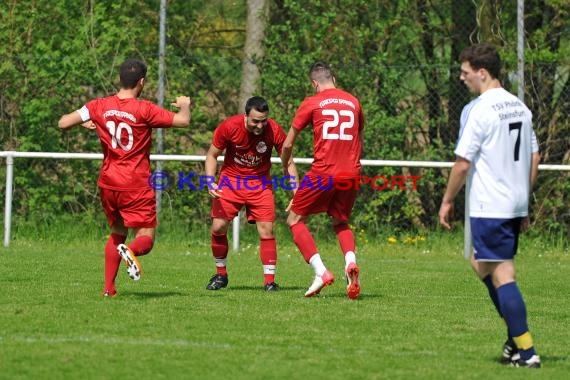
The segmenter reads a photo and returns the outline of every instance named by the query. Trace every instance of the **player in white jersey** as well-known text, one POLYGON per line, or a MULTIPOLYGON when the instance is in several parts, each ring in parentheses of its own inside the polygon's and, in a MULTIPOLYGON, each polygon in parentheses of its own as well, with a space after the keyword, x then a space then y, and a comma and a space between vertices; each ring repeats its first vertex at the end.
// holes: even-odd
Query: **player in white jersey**
POLYGON ((488 290, 491 298, 499 314, 506 321, 508 338, 505 343, 501 362, 531 368, 539 368, 541 364, 528 329, 526 307, 515 280, 514 257, 517 251, 519 231, 529 228, 528 207, 529 194, 536 178, 540 158, 537 141, 532 128, 532 114, 520 100, 502 88, 499 78, 501 63, 499 55, 494 47, 488 44, 477 44, 467 48, 460 54, 461 70, 460 78, 471 91, 479 96, 465 107, 462 113, 460 135, 455 151, 457 158, 451 172, 439 213, 440 224, 450 230, 449 218, 453 213, 453 200, 466 181, 466 210, 468 214, 466 230, 470 229, 474 251, 471 257, 471 265, 488 290))
POLYGON ((495 218, 504 218, 525 217, 528 213, 528 195, 530 191, 530 175, 532 154, 539 151, 532 127, 532 115, 529 109, 516 97, 502 88, 491 88, 467 105, 462 114, 462 125, 459 140, 454 153, 458 156, 472 162, 474 166, 469 199, 469 213, 470 217, 495 218))

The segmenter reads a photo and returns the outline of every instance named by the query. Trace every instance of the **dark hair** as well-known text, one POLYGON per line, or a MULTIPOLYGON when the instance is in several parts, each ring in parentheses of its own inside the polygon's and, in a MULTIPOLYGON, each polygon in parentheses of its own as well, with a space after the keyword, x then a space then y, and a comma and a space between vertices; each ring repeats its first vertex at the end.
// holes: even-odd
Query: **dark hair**
POLYGON ((135 59, 127 59, 121 64, 120 69, 120 79, 121 87, 127 89, 131 89, 135 88, 138 81, 142 78, 146 77, 147 70, 147 66, 142 61, 135 59))
POLYGON ((324 82, 331 81, 334 76, 331 69, 329 65, 326 61, 318 61, 311 65, 309 72, 310 80, 315 80, 318 82, 324 82))
POLYGON ((475 44, 466 48, 459 54, 459 62, 468 62, 472 68, 477 70, 482 69, 486 69, 493 78, 498 79, 500 75, 501 67, 501 59, 496 49, 493 45, 486 43, 478 43, 480 44, 475 44))
POLYGON ((267 101, 263 98, 259 96, 255 96, 248 99, 245 106, 245 112, 248 116, 252 108, 259 112, 269 112, 269 107, 267 101))

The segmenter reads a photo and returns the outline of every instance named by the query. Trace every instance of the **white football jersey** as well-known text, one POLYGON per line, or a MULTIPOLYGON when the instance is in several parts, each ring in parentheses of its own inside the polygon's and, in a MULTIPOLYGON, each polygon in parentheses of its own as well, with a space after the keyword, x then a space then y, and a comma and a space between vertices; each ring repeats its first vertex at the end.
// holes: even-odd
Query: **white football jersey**
POLYGON ((495 88, 486 91, 463 108, 461 119, 459 139, 454 153, 471 162, 471 169, 467 180, 466 193, 466 204, 469 216, 489 218, 510 218, 527 216, 530 187, 530 176, 532 153, 538 151, 538 143, 532 127, 532 113, 517 97, 502 88, 495 88))

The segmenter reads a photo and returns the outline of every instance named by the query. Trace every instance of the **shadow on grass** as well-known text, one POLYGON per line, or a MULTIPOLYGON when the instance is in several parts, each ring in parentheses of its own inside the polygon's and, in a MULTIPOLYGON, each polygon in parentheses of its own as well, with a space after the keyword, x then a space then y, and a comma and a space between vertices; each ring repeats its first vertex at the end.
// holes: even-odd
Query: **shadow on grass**
MULTIPOLYGON (((539 352, 538 352, 543 367, 549 363, 558 362, 564 362, 569 361, 570 357, 566 356, 554 356, 544 355, 539 352)), ((498 353, 497 357, 494 357, 488 356, 489 361, 491 361, 495 363, 499 366, 507 368, 513 367, 513 366, 507 363, 502 363, 500 359, 498 353)))
POLYGON ((161 298, 174 297, 186 296, 189 294, 185 292, 176 292, 168 291, 162 292, 158 291, 154 292, 132 292, 126 291, 128 292, 121 292, 119 295, 120 298, 143 299, 157 299, 161 298))
MULTIPOLYGON (((243 285, 231 286, 232 285, 228 286, 227 291, 233 291, 231 290, 242 291, 255 291, 257 290, 265 292, 264 287, 261 285, 259 286, 243 285)), ((285 286, 279 285, 279 290, 275 292, 274 293, 278 293, 281 291, 289 291, 300 290, 304 288, 298 287, 290 286, 285 286)), ((273 293, 274 292, 267 292, 269 293, 273 293)))
POLYGON ((538 353, 541 359, 542 364, 548 366, 549 361, 550 362, 565 362, 570 360, 570 357, 566 356, 558 356, 542 355, 540 352, 538 353))
POLYGON ((279 290, 271 292, 266 292, 263 286, 240 285, 234 286, 233 285, 226 288, 213 291, 214 290, 208 290, 204 293, 211 295, 221 294, 235 292, 252 292, 272 294, 278 294, 281 292, 299 291, 305 288, 297 287, 291 287, 283 286, 279 285, 279 290))
MULTIPOLYGON (((326 290, 319 294, 312 297, 310 298, 332 298, 347 299, 347 295, 345 293, 335 292, 326 292, 326 290)), ((363 293, 359 294, 361 295, 354 301, 360 301, 368 299, 383 298, 383 296, 379 294, 363 293)))
MULTIPOLYGON (((217 294, 223 294, 235 291, 244 292, 242 291, 248 292, 255 291, 261 293, 273 294, 277 295, 281 292, 285 292, 289 293, 297 291, 302 298, 306 289, 305 287, 297 286, 280 286, 278 291, 274 292, 265 292, 263 286, 239 285, 237 286, 228 286, 227 288, 214 291, 207 291, 206 294, 214 296, 217 294)), ((313 296, 312 298, 348 298, 344 292, 339 292, 334 289, 323 289, 323 291, 318 295, 313 296)), ((363 292, 357 300, 384 298, 384 296, 380 294, 368 293, 363 292)))

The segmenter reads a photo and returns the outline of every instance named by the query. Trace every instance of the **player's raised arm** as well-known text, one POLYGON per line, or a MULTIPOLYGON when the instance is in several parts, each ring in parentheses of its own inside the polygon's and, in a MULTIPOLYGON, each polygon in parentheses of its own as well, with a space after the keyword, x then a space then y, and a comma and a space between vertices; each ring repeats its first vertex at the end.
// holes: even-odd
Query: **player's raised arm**
POLYGON ((176 98, 176 102, 172 103, 172 106, 179 108, 179 111, 175 114, 172 125, 174 127, 187 127, 191 120, 191 111, 190 113, 191 99, 187 96, 179 96, 176 98))
POLYGON ((82 124, 84 122, 79 112, 78 111, 74 111, 70 113, 62 116, 59 120, 58 125, 60 129, 68 129, 74 126, 82 124))
POLYGON ((58 123, 59 129, 67 129, 80 124, 84 128, 93 130, 96 129, 95 123, 91 120, 87 106, 85 106, 80 109, 72 112, 61 117, 58 123))

